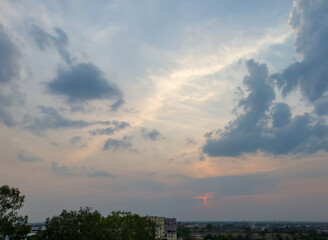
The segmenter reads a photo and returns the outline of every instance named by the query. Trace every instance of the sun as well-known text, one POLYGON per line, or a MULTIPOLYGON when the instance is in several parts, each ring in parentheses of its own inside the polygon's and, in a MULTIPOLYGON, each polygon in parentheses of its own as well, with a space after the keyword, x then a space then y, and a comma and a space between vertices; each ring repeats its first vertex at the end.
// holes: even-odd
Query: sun
POLYGON ((203 200, 202 204, 205 205, 209 204, 208 203, 208 199, 214 198, 214 192, 210 192, 206 193, 204 195, 200 196, 192 197, 198 199, 203 199, 203 200))

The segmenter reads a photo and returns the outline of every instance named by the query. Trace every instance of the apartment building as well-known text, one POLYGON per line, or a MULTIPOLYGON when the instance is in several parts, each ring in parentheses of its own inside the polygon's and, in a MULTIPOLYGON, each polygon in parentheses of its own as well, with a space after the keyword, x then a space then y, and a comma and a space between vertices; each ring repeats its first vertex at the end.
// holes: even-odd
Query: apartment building
POLYGON ((156 240, 177 240, 177 228, 176 219, 174 218, 169 218, 161 217, 153 216, 155 217, 150 217, 151 220, 155 222, 156 226, 155 230, 156 232, 156 240))

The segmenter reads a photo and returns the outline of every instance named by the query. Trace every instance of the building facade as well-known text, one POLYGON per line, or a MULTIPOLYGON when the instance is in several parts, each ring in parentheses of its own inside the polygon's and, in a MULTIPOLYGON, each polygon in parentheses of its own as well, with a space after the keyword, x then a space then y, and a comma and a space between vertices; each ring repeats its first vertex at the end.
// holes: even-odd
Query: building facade
POLYGON ((165 222, 164 229, 165 240, 177 240, 177 227, 176 218, 165 218, 165 222))
POLYGON ((171 218, 159 217, 153 216, 155 217, 148 217, 156 224, 155 231, 156 240, 177 240, 177 227, 176 220, 175 218, 171 218))

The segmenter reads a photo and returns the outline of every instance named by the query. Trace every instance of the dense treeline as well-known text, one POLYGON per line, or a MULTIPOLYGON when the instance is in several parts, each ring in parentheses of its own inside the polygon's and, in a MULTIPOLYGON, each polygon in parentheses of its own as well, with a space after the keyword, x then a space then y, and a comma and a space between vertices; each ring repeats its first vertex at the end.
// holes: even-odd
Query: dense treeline
POLYGON ((244 234, 239 234, 235 235, 231 234, 221 234, 217 235, 211 234, 209 233, 205 235, 204 240, 328 240, 328 234, 324 233, 323 233, 311 232, 313 233, 296 235, 293 236, 286 233, 274 233, 265 235, 261 234, 260 235, 244 234))
POLYGON ((78 211, 69 211, 63 210, 61 214, 50 219, 48 218, 46 221, 44 230, 40 230, 36 235, 30 237, 30 240, 107 240, 155 240, 155 223, 146 217, 142 217, 138 215, 127 212, 114 212, 106 217, 104 217, 97 211, 93 211, 88 207, 86 208, 82 208, 78 211))
POLYGON ((243 232, 239 233, 233 232, 229 232, 229 229, 233 231, 234 230, 231 224, 225 224, 224 227, 220 227, 218 232, 218 226, 214 226, 211 224, 207 224, 207 227, 201 228, 198 226, 194 226, 190 228, 182 225, 178 226, 177 232, 178 236, 184 240, 191 240, 193 235, 200 235, 204 236, 204 240, 328 240, 328 235, 327 233, 314 230, 310 230, 299 228, 293 227, 289 227, 285 229, 285 231, 276 228, 277 232, 269 232, 265 230, 264 231, 252 230, 249 228, 242 228, 243 232), (220 230, 224 230, 224 232, 220 232, 220 230))
POLYGON ((28 236, 32 227, 27 225, 28 217, 19 215, 18 210, 22 208, 25 196, 21 195, 18 189, 5 185, 0 188, 0 240, 4 240, 8 238, 11 240, 73 240, 155 240, 155 224, 151 219, 127 212, 113 212, 109 215, 105 217, 101 215, 98 211, 94 211, 90 208, 81 208, 77 211, 71 211, 63 210, 59 216, 55 216, 51 218, 47 218, 45 224, 45 228, 39 230, 34 236, 28 236))

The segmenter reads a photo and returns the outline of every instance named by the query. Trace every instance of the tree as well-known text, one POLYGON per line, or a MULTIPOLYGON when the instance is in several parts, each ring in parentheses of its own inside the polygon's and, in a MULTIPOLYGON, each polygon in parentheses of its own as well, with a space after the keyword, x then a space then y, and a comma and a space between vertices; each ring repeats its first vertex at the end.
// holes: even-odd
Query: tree
POLYGON ((268 230, 263 230, 260 232, 260 236, 261 235, 264 240, 267 232, 267 231, 268 230))
POLYGON ((213 225, 211 224, 207 224, 206 226, 206 230, 209 231, 213 231, 213 225))
POLYGON ((24 195, 20 195, 20 191, 16 188, 11 188, 7 185, 3 185, 0 189, 0 240, 4 240, 8 236, 12 240, 16 240, 25 239, 27 235, 30 231, 30 226, 27 225, 28 220, 28 216, 22 216, 18 215, 18 210, 22 208, 25 197, 24 195))
POLYGON ((182 226, 178 226, 177 230, 177 234, 178 238, 180 237, 184 239, 184 240, 191 239, 191 230, 189 228, 182 226))
POLYGON ((97 211, 92 212, 88 207, 84 209, 82 208, 78 211, 71 211, 63 210, 61 214, 52 218, 47 218, 45 224, 45 230, 38 233, 36 239, 58 240, 62 239, 73 240, 87 240, 96 239, 100 233, 99 228, 99 223, 101 218, 101 214, 97 211))
POLYGON ((63 210, 61 214, 50 219, 48 218, 45 225, 45 230, 39 232, 31 239, 36 240, 112 240, 155 240, 155 223, 148 218, 127 212, 114 212, 106 217, 104 217, 97 211, 92 211, 91 208, 85 207, 87 208, 82 208, 78 211, 71 211, 63 210))
POLYGON ((123 212, 117 211, 119 212, 112 212, 112 214, 102 218, 101 223, 101 227, 104 232, 103 236, 106 237, 103 239, 114 240, 155 240, 155 224, 150 218, 146 217, 142 217, 136 214, 133 214, 129 212, 123 212))
POLYGON ((219 235, 218 239, 221 240, 228 240, 231 239, 227 236, 229 235, 224 234, 223 235, 219 235))
POLYGON ((204 240, 217 240, 218 238, 218 237, 214 235, 214 236, 211 234, 207 234, 204 238, 204 240))

